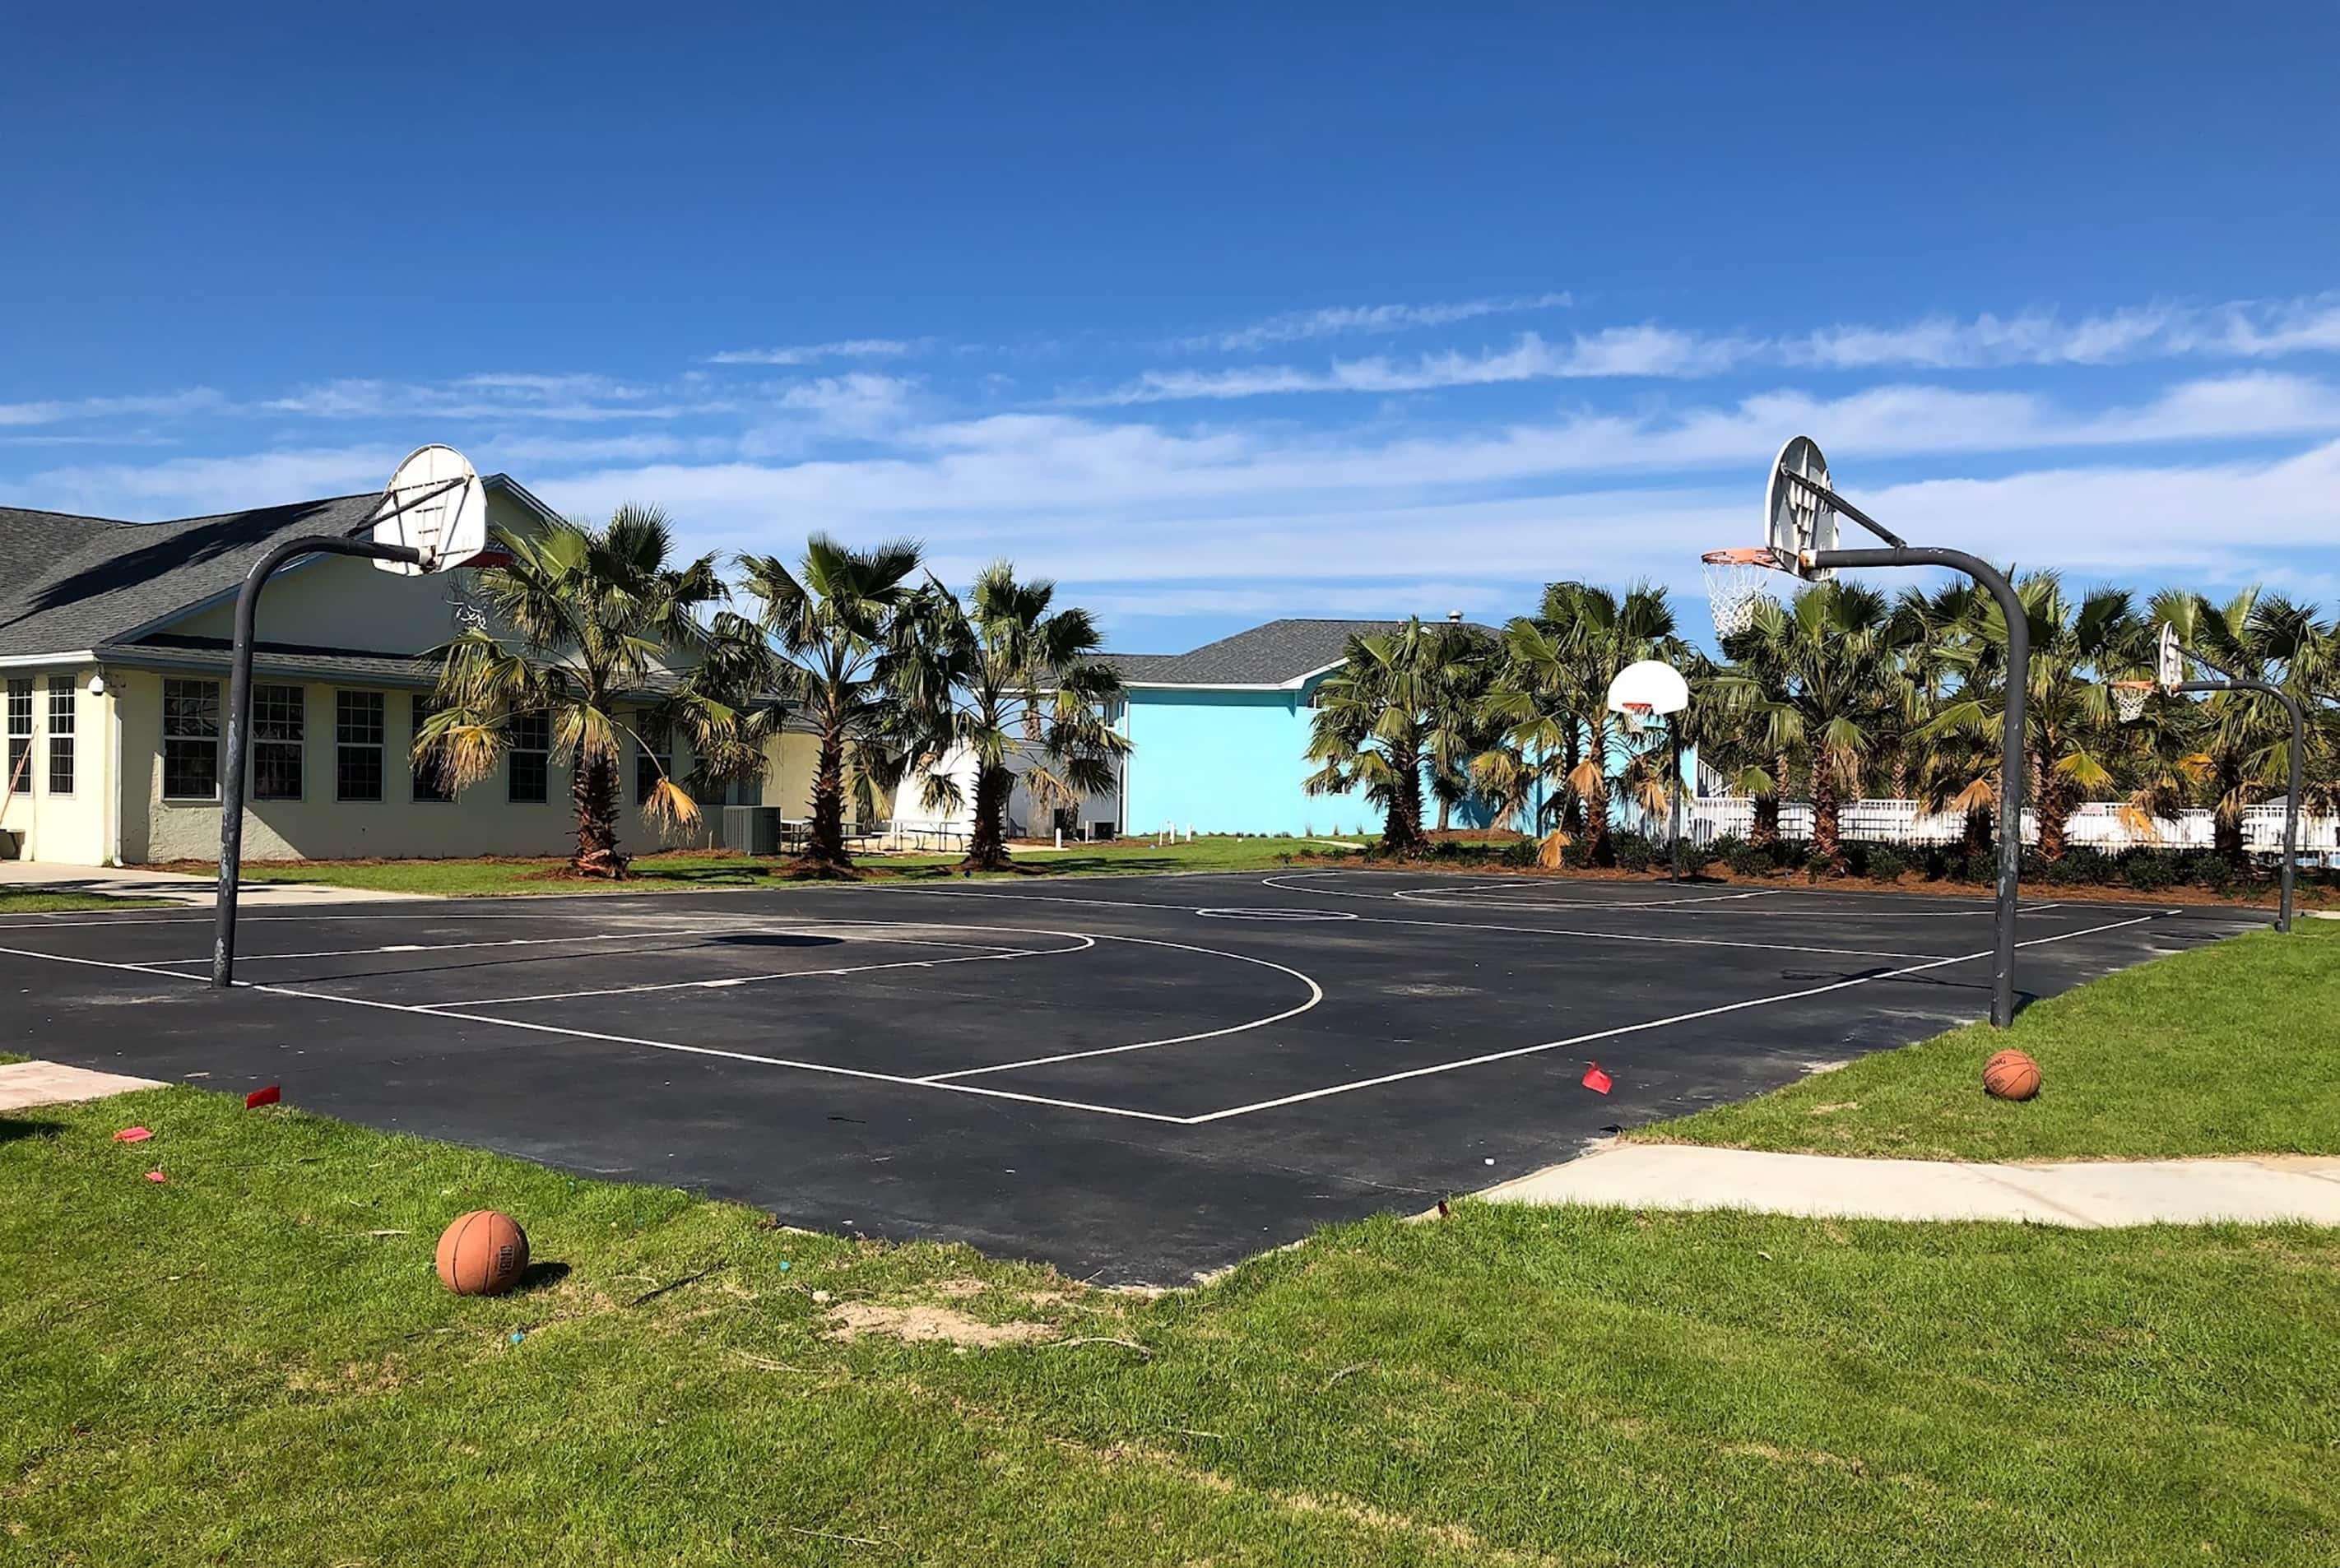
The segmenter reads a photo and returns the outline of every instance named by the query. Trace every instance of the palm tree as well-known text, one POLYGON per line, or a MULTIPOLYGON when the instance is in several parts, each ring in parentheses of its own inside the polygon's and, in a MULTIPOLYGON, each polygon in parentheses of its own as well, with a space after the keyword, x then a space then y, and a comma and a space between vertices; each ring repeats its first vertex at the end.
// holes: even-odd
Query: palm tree
MULTIPOLYGON (((2096 589, 2075 605, 2054 571, 2023 575, 2015 584, 2028 624, 2031 649, 2027 703, 2027 769, 2041 858, 2057 862, 2067 853, 2068 821, 2082 801, 2115 787, 2129 738, 2116 719, 2110 682, 2140 675, 2147 661, 2144 636, 2127 590, 2096 589)), ((1994 598, 1975 592, 1959 599, 1959 629, 1971 640, 1974 676, 1952 700, 1938 702, 1921 733, 1948 740, 1943 755, 1973 774, 1958 798, 1996 801, 1996 766, 2005 704, 2006 623, 1994 598)))
MULTIPOLYGON (((649 724, 685 731, 696 751, 719 755, 737 735, 739 711, 707 684, 672 675, 707 650, 709 631, 699 614, 726 595, 711 555, 671 566, 672 530, 664 512, 628 504, 601 527, 562 520, 532 535, 499 529, 498 543, 511 563, 481 570, 476 585, 496 624, 510 628, 512 645, 490 628, 470 630, 443 647, 433 713, 417 734, 414 759, 439 766, 450 787, 460 791, 491 774, 511 748, 515 719, 544 716, 551 760, 572 762, 576 845, 570 865, 575 874, 623 877, 628 859, 616 849, 619 765, 627 737, 654 759, 657 752, 620 716, 621 706, 650 700, 649 724)), ((643 801, 644 816, 664 828, 698 821, 699 805, 663 769, 643 801)))
MULTIPOLYGON (((2324 628, 2306 609, 2254 588, 2218 604, 2197 593, 2169 589, 2155 595, 2150 605, 2152 619, 2176 626, 2182 644, 2232 678, 2279 684, 2310 710, 2315 703, 2312 684, 2322 661, 2324 628)), ((2219 692, 2203 700, 2193 769, 2207 786, 2213 809, 2213 841, 2216 850, 2238 865, 2244 858, 2243 813, 2245 807, 2283 793, 2287 784, 2290 720, 2281 704, 2258 692, 2219 692)), ((2316 724, 2319 752, 2327 724, 2316 724)))
POLYGON ((1841 811, 1845 800, 1858 797, 1871 763, 1899 734, 1909 703, 1901 656, 1915 623, 1897 614, 1884 594, 1863 583, 1842 580, 1808 584, 1788 606, 1759 605, 1754 625, 1731 641, 1755 666, 1723 677, 1739 692, 1750 725, 1760 724, 1765 746, 1805 771, 1810 779, 1814 855, 1832 868, 1842 865, 1841 811))
POLYGON ((743 586, 759 606, 755 624, 782 655, 770 679, 818 737, 807 860, 826 869, 849 869, 843 827, 848 787, 862 819, 872 816, 878 794, 897 783, 901 772, 894 752, 902 727, 902 706, 890 690, 891 665, 887 648, 894 616, 910 591, 905 581, 919 565, 920 545, 909 541, 889 541, 867 551, 848 549, 825 534, 815 533, 794 572, 773 555, 742 557, 743 586))
POLYGON ((1438 766, 1460 769, 1465 756, 1453 697, 1471 680, 1470 667, 1483 653, 1482 639, 1459 626, 1424 623, 1416 617, 1394 631, 1351 636, 1343 665, 1318 686, 1307 757, 1320 765, 1303 785, 1310 794, 1336 794, 1359 789, 1383 813, 1383 850, 1397 857, 1419 854, 1425 846, 1423 821, 1423 764, 1435 752, 1446 760, 1438 766))
POLYGON ((1529 789, 1528 774, 1550 781, 1560 802, 1560 831, 1586 840, 1590 859, 1604 865, 1612 859, 1609 782, 1612 749, 1621 737, 1618 719, 1606 710, 1607 687, 1621 669, 1638 660, 1655 658, 1680 663, 1689 656, 1663 588, 1634 583, 1622 593, 1577 581, 1547 584, 1537 616, 1516 618, 1506 627, 1485 707, 1502 728, 1503 749, 1483 753, 1478 773, 1492 795, 1517 797, 1529 789))
MULTIPOLYGON (((1453 809, 1474 798, 1473 760, 1500 741, 1500 727, 1486 712, 1485 699, 1495 671, 1494 641, 1480 630, 1451 622, 1445 634, 1446 656, 1428 694, 1423 718, 1423 755, 1430 794, 1438 806, 1437 830, 1443 834, 1450 829, 1453 809)), ((1490 825, 1499 825, 1510 819, 1510 812, 1497 812, 1490 825)))
POLYGON ((1107 710, 1122 690, 1117 674, 1097 657, 1101 642, 1093 617, 1083 608, 1051 610, 1056 587, 1050 581, 1016 581, 1012 565, 1003 560, 981 571, 965 602, 934 578, 906 600, 895 618, 887 681, 892 701, 898 703, 908 769, 917 773, 928 809, 962 802, 965 793, 948 770, 961 758, 972 759, 975 770, 973 828, 964 869, 1007 869, 1006 810, 1019 780, 1042 806, 1069 806, 1115 787, 1114 761, 1129 750, 1129 739, 1113 728, 1107 710))

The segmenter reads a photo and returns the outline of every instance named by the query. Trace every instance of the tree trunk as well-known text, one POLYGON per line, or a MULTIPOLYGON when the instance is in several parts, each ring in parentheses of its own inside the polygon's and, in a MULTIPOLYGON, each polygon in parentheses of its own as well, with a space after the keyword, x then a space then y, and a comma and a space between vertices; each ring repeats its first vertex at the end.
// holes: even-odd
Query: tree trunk
POLYGON ((2074 805, 2069 790, 2057 787, 2043 773, 2037 804, 2038 850, 2043 861, 2055 862, 2063 858, 2067 849, 2067 825, 2074 805))
POLYGON ((968 853, 962 862, 962 869, 994 871, 1010 869, 1012 863, 1005 844, 1006 811, 1014 783, 1014 772, 1005 766, 979 768, 976 785, 973 828, 968 853))
POLYGON ((1842 859, 1839 818, 1840 805, 1839 784, 1830 769, 1815 765, 1811 786, 1813 820, 1813 850, 1831 872, 1841 868, 1842 859))
POLYGON ((1385 817, 1383 849, 1389 855, 1405 857, 1418 855, 1423 849, 1422 788, 1419 754, 1411 749, 1393 750, 1391 759, 1393 777, 1390 802, 1385 817))
POLYGON ((1437 829, 1442 835, 1450 830, 1451 812, 1451 801, 1444 796, 1441 794, 1438 803, 1438 814, 1437 829))
POLYGON ((812 796, 812 819, 807 858, 822 865, 843 869, 851 865, 844 845, 842 828, 845 797, 842 731, 827 728, 819 738, 812 796))
POLYGON ((1750 839, 1751 843, 1767 847, 1778 844, 1780 837, 1781 799, 1778 793, 1758 794, 1753 799, 1753 813, 1750 839))
POLYGON ((623 878, 629 859, 617 849, 618 779, 614 759, 580 753, 572 778, 572 800, 576 819, 576 847, 570 868, 577 875, 623 878))
POLYGON ((1590 749, 1591 759, 1597 761, 1598 780, 1586 801, 1588 845, 1587 863, 1607 867, 1615 864, 1615 858, 1606 767, 1606 721, 1593 725, 1590 749))
POLYGON ((1987 860, 1991 853, 1996 825, 1994 806, 1985 805, 1970 809, 1965 815, 1962 850, 1969 861, 1987 860))
MULTIPOLYGON (((1562 794, 1559 828, 1572 839, 1581 838, 1583 825, 1582 803, 1571 789, 1562 794)), ((1564 779, 1572 777, 1581 760, 1581 743, 1572 725, 1562 758, 1565 764, 1564 779)))

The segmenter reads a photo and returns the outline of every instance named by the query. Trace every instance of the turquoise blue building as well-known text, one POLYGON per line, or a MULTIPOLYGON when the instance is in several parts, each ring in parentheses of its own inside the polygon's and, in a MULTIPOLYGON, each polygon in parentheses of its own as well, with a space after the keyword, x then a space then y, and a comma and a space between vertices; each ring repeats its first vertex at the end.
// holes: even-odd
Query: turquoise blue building
POLYGON ((1401 630, 1403 620, 1278 620, 1182 654, 1116 654, 1108 656, 1125 682, 1126 731, 1133 744, 1123 780, 1124 833, 1144 836, 1169 826, 1204 833, 1353 834, 1378 831, 1383 815, 1358 792, 1312 797, 1304 783, 1315 768, 1306 758, 1315 690, 1341 665, 1350 637, 1401 630))

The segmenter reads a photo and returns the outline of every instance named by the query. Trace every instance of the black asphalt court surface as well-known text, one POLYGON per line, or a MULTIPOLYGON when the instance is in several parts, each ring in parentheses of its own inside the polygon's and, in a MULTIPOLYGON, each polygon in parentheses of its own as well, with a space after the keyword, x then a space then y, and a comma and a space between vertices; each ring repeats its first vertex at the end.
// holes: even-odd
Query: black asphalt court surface
MULTIPOLYGON (((80 912, 0 918, 1 1049, 237 1093, 274 1083, 300 1107, 380 1127, 480 1146, 599 1176, 683 1186, 760 1206, 796 1225, 878 1236, 956 1239, 1107 1284, 1176 1284, 1344 1218, 1412 1211, 1572 1156, 1605 1132, 1757 1094, 1814 1069, 1988 1015, 1991 911, 1983 898, 1351 870, 1293 871, 389 903, 243 913, 236 990, 209 990, 210 913, 188 909, 80 912), (1606 1097, 1581 1084, 1594 1061, 1615 1079, 1606 1097)), ((2028 998, 2266 923, 2253 913, 2040 897, 2023 908, 2018 984, 2028 998)))

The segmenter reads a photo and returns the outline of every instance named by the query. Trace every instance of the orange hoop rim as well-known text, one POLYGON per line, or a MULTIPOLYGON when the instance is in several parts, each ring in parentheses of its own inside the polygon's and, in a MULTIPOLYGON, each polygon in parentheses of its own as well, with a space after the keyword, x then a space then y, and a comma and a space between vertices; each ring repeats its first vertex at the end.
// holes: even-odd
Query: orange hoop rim
POLYGON ((1721 549, 1706 551, 1700 557, 1704 563, 1760 566, 1774 570, 1783 570, 1776 551, 1768 546, 1721 549))

